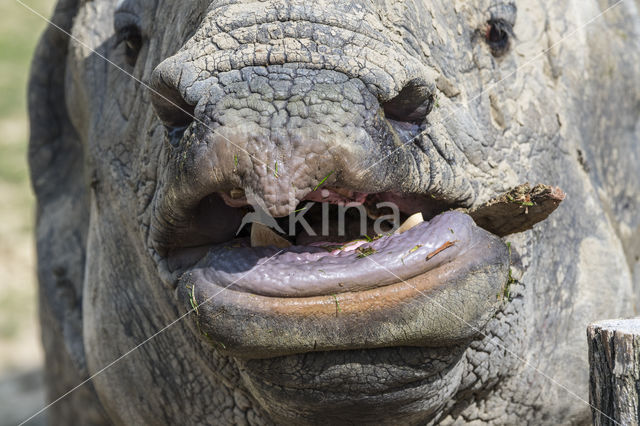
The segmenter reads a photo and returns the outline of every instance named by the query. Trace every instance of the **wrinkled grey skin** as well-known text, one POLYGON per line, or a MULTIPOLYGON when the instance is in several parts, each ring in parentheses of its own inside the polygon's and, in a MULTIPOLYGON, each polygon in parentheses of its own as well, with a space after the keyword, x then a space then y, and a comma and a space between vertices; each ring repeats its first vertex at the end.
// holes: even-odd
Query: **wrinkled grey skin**
MULTIPOLYGON (((355 385, 347 400, 369 389, 381 393, 373 410, 365 404, 313 412, 313 402, 323 398, 322 391, 312 399, 277 396, 251 377, 252 363, 221 355, 198 336, 189 318, 179 322, 46 411, 54 424, 241 424, 349 422, 349 415, 361 421, 453 424, 580 423, 589 420, 589 407, 558 384, 587 399, 585 326, 594 319, 634 315, 634 290, 640 288, 640 183, 637 168, 640 163, 640 19, 637 2, 627 0, 585 28, 578 28, 606 7, 608 2, 539 0, 517 2, 516 8, 490 1, 350 0, 341 2, 296 0, 132 1, 146 38, 134 67, 126 63, 123 43, 117 44, 113 24, 117 0, 60 0, 52 21, 83 43, 71 42, 55 28, 49 27, 35 56, 29 95, 32 133, 30 155, 33 183, 38 199, 38 242, 41 313, 50 399, 54 399, 184 313, 169 285, 161 282, 148 233, 179 157, 187 171, 198 169, 203 161, 213 167, 218 185, 250 187, 274 214, 283 214, 330 169, 340 169, 342 182, 371 190, 430 191, 472 207, 526 180, 561 186, 569 197, 549 220, 522 234, 507 238, 522 259, 513 269, 511 296, 475 340, 463 346, 428 350, 416 365, 416 348, 395 354, 390 369, 368 367, 391 362, 386 350, 364 351, 356 355, 328 353, 303 366, 292 360, 289 373, 303 383, 315 382, 308 374, 322 372, 318 387, 338 378, 367 377, 364 388, 355 385), (374 139, 381 104, 392 98, 413 78, 437 86, 438 106, 428 115, 428 133, 361 175, 362 171, 392 149, 388 141, 374 139), (156 99, 156 110, 149 89, 106 62, 101 55, 144 82, 172 84, 175 92, 195 107, 195 115, 231 138, 242 121, 245 139, 236 138, 259 159, 241 157, 241 181, 231 172, 234 147, 200 128, 209 151, 172 147, 158 114, 171 120, 171 108, 156 99), (454 362, 430 383, 405 390, 417 403, 399 408, 383 386, 401 365, 423 372, 436 371, 453 358, 454 362), (515 23, 510 50, 494 58, 482 35, 492 14, 515 23), (295 101, 278 74, 293 72, 312 97, 295 101), (280 10, 280 25, 257 33, 252 23, 276 9, 280 10), (269 164, 284 154, 280 180, 270 179, 259 161, 269 164), (318 142, 289 146, 299 128, 316 133, 318 142), (240 79, 252 80, 255 102, 247 109, 240 79), (344 164, 323 153, 339 152, 344 164), (288 34, 283 54, 282 33, 288 34), (565 43, 555 44, 575 31, 565 43)), ((197 191, 197 184, 186 179, 176 191, 197 191)))

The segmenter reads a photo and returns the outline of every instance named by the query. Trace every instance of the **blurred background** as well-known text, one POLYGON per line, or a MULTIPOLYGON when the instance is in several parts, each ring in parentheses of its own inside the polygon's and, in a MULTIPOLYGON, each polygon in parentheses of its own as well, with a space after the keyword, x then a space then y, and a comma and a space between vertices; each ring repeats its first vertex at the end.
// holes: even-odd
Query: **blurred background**
MULTIPOLYGON (((34 223, 34 199, 29 181, 26 158, 27 154, 28 124, 26 105, 26 89, 30 60, 39 37, 47 23, 14 0, 0 1, 0 425, 15 425, 41 408, 45 402, 42 386, 41 366, 43 357, 37 320, 37 307, 35 273, 35 255, 33 235, 34 223)), ((54 0, 23 0, 46 17, 50 16, 54 4, 54 0)), ((42 424, 43 416, 39 416, 30 424, 42 424)))

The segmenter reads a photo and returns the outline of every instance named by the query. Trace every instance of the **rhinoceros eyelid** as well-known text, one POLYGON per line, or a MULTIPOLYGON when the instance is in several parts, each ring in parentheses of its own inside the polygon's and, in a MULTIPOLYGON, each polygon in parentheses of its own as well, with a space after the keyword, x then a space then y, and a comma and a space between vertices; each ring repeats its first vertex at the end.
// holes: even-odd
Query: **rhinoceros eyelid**
POLYGON ((498 3, 489 8, 490 19, 495 21, 499 20, 503 21, 507 23, 511 26, 514 26, 515 24, 517 13, 517 7, 513 1, 505 1, 507 2, 498 3))
POLYGON ((139 16, 129 11, 123 11, 116 11, 114 15, 114 30, 116 34, 120 34, 126 29, 133 27, 137 28, 140 33, 141 31, 141 21, 139 16))
POLYGON ((129 10, 124 9, 124 5, 122 9, 116 10, 114 16, 115 48, 124 43, 125 55, 126 61, 130 66, 134 66, 144 41, 143 33, 141 27, 141 20, 139 16, 129 10))

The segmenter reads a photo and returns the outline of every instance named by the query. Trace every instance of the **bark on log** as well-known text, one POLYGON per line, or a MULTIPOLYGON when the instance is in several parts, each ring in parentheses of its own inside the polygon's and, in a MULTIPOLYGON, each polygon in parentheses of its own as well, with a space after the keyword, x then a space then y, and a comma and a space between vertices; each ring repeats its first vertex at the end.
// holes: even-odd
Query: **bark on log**
POLYGON ((592 406, 592 416, 594 425, 639 425, 640 416, 639 394, 640 390, 640 317, 635 319, 599 321, 588 326, 587 330, 589 353, 590 375, 590 402, 592 406))

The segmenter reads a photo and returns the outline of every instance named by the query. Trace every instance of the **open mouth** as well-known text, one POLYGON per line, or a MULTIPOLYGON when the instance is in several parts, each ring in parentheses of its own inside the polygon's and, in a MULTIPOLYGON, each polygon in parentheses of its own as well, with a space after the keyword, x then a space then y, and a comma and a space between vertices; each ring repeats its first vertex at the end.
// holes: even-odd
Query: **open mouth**
MULTIPOLYGON (((415 277, 471 254, 477 257, 491 245, 500 243, 495 237, 475 225, 468 215, 454 211, 444 211, 444 203, 422 197, 401 197, 390 194, 361 194, 341 189, 320 189, 310 194, 296 212, 278 220, 245 208, 247 201, 223 201, 224 196, 205 200, 207 208, 198 207, 198 215, 215 217, 215 213, 230 206, 229 217, 235 212, 235 217, 227 219, 232 223, 240 223, 235 235, 226 241, 185 248, 173 249, 168 258, 170 269, 179 271, 188 268, 199 271, 206 282, 224 288, 232 286, 233 290, 269 297, 313 297, 373 289, 415 277)), ((199 228, 206 227, 206 220, 196 216, 190 233, 195 237, 203 234, 199 228)), ((183 237, 189 242, 188 233, 183 237)))
POLYGON ((495 312, 501 302, 504 286, 508 283, 510 252, 500 237, 528 229, 548 216, 565 197, 561 190, 543 185, 532 188, 527 183, 473 210, 453 209, 456 205, 428 196, 400 195, 392 193, 366 194, 340 188, 317 188, 303 199, 297 211, 286 217, 265 219, 249 206, 242 192, 215 193, 199 200, 186 213, 172 221, 157 222, 153 227, 160 269, 174 285, 184 308, 195 312, 197 332, 222 352, 241 358, 266 358, 311 352, 405 346, 438 347, 459 345, 474 338, 495 312), (388 206, 395 206, 398 214, 389 214, 388 206))
POLYGON ((171 241, 174 246, 164 246, 163 261, 177 286, 177 293, 185 308, 195 310, 197 331, 223 352, 244 358, 262 358, 308 352, 398 346, 452 346, 473 338, 495 312, 508 279, 509 250, 499 236, 476 225, 472 213, 453 210, 454 205, 430 197, 390 194, 363 194, 339 188, 319 188, 304 198, 296 212, 284 218, 270 218, 271 224, 260 221, 241 193, 213 194, 201 200, 181 227, 165 227, 157 241, 171 241), (380 203, 386 201, 397 207, 398 216, 390 215, 380 203), (341 208, 344 218, 334 216, 341 208))

